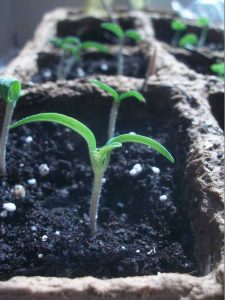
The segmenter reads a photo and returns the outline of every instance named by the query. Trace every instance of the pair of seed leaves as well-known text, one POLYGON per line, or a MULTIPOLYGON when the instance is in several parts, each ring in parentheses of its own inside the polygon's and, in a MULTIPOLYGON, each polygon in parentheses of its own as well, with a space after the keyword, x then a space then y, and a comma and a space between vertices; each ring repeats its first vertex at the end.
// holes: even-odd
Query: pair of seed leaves
MULTIPOLYGON (((60 48, 71 53, 75 56, 78 56, 82 50, 91 49, 95 49, 101 52, 105 53, 109 52, 109 51, 108 47, 107 47, 101 43, 100 43, 93 41, 86 41, 82 42, 78 37, 68 36, 69 37, 61 38, 55 38, 51 40, 52 43, 59 48, 60 48)), ((106 22, 101 25, 102 28, 111 32, 118 38, 120 42, 122 42, 127 38, 133 39, 137 43, 141 41, 141 37, 139 33, 137 31, 133 30, 123 30, 121 26, 117 24, 108 22, 106 22)))
MULTIPOLYGON (((184 47, 188 45, 197 45, 199 39, 197 35, 193 33, 186 33, 179 41, 179 45, 180 47, 184 47)), ((182 20, 176 19, 171 22, 171 28, 175 31, 183 31, 187 29, 187 26, 182 20)), ((197 20, 198 21, 198 25, 202 28, 208 27, 209 25, 209 21, 206 17, 202 17, 197 20)))
MULTIPOLYGON (((124 134, 114 137, 107 142, 104 147, 98 148, 97 145, 96 138, 91 130, 85 125, 79 121, 75 119, 62 114, 54 113, 41 113, 23 119, 17 122, 10 126, 11 129, 22 125, 34 122, 54 122, 65 126, 71 129, 82 136, 87 143, 89 150, 90 157, 92 162, 94 161, 103 160, 102 156, 103 157, 109 154, 113 150, 122 146, 123 143, 132 142, 139 143, 143 144, 152 148, 160 153, 170 161, 175 162, 172 156, 167 150, 167 149, 158 142, 148 137, 136 134, 124 134)), ((21 85, 20 82, 14 79, 10 78, 11 79, 0 79, 0 95, 6 102, 13 101, 17 101, 19 97, 21 89, 21 85)), ((91 82, 108 92, 112 95, 115 101, 121 101, 126 98, 133 96, 138 100, 143 102, 144 100, 143 96, 136 91, 125 92, 125 93, 119 95, 115 90, 108 86, 96 80, 91 82)))

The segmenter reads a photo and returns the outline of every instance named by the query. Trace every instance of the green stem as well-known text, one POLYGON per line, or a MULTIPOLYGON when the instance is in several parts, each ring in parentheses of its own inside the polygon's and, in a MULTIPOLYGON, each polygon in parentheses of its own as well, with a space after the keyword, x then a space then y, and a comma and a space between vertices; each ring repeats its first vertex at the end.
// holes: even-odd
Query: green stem
POLYGON ((123 51, 124 41, 120 41, 119 46, 118 61, 118 75, 123 75, 124 71, 124 60, 123 51))
POLYGON ((203 47, 205 44, 208 32, 208 28, 207 26, 202 29, 200 37, 198 43, 198 47, 203 47))
POLYGON ((4 118, 2 130, 0 140, 0 175, 5 176, 6 176, 6 146, 8 138, 9 128, 9 126, 11 122, 13 113, 15 106, 15 102, 8 102, 6 108, 5 116, 4 118))
POLYGON ((57 74, 57 78, 58 80, 67 79, 68 76, 71 71, 71 70, 77 59, 76 57, 72 56, 66 61, 66 64, 64 68, 63 64, 59 66, 57 74))
POLYGON ((109 19, 110 19, 112 23, 114 23, 118 24, 118 23, 114 15, 114 13, 110 5, 107 4, 105 0, 101 0, 101 3, 107 14, 109 19))
POLYGON ((104 173, 105 172, 101 173, 95 173, 94 176, 92 192, 91 199, 90 210, 89 214, 90 222, 90 228, 92 235, 95 235, 97 231, 97 224, 98 212, 99 200, 101 195, 102 185, 103 185, 102 181, 104 173))
POLYGON ((108 129, 108 139, 110 139, 114 137, 115 133, 115 129, 118 113, 118 111, 120 103, 114 100, 112 106, 110 114, 109 126, 108 129))
POLYGON ((179 40, 181 33, 182 32, 177 30, 174 35, 172 41, 172 43, 171 43, 173 47, 177 47, 178 45, 179 40))

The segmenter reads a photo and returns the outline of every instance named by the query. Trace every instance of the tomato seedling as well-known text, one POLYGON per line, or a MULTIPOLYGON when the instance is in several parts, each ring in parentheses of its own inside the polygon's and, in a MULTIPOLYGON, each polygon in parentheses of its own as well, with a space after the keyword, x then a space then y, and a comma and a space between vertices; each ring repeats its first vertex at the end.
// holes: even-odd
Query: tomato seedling
POLYGON ((134 98, 141 102, 145 102, 145 100, 143 96, 137 91, 130 91, 120 94, 114 89, 108 85, 97 80, 90 80, 90 82, 108 93, 113 97, 113 103, 110 114, 108 129, 108 139, 112 138, 115 134, 115 130, 118 113, 119 108, 122 101, 125 99, 133 97, 134 98))
POLYGON ((125 42, 127 38, 133 39, 136 43, 138 43, 142 40, 141 36, 137 31, 129 29, 130 30, 123 30, 121 26, 118 24, 107 22, 106 22, 102 24, 102 28, 111 32, 118 38, 119 49, 118 56, 118 63, 117 67, 118 71, 118 75, 123 75, 124 71, 124 56, 123 54, 125 42))
POLYGON ((109 164, 110 160, 111 152, 116 149, 122 147, 123 143, 133 142, 142 144, 152 148, 160 153, 170 161, 174 162, 172 155, 168 152, 166 148, 156 141, 155 140, 145 136, 134 134, 123 134, 108 140, 108 142, 102 147, 98 148, 97 146, 96 139, 92 131, 86 126, 82 123, 75 119, 62 114, 54 113, 43 113, 35 115, 23 119, 17 122, 10 126, 11 129, 19 126, 33 122, 54 122, 65 126, 71 129, 75 132, 79 134, 84 138, 87 143, 90 159, 91 164, 94 175, 92 192, 90 204, 90 210, 89 214, 90 222, 90 229, 92 234, 95 235, 97 231, 97 223, 98 213, 99 199, 100 199, 103 182, 103 177, 106 170, 109 164))

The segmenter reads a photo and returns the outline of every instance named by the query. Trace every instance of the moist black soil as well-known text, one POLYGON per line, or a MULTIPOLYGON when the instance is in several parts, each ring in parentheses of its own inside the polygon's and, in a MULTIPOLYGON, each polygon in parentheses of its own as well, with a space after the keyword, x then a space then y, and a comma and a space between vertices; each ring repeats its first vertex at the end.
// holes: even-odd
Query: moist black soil
MULTIPOLYGON (((16 204, 17 210, 6 218, 0 218, 0 279, 4 280, 16 275, 64 276, 71 278, 90 275, 102 278, 156 274, 160 272, 172 272, 187 273, 197 271, 193 257, 192 238, 182 197, 183 193, 182 183, 184 178, 185 140, 185 130, 180 126, 171 124, 168 119, 169 111, 165 105, 165 111, 156 111, 153 105, 146 106, 129 99, 126 105, 122 104, 118 120, 117 133, 134 132, 155 138, 168 148, 175 157, 177 164, 173 165, 163 157, 147 147, 136 144, 128 144, 113 153, 109 167, 105 175, 106 180, 100 203, 97 236, 91 237, 88 224, 89 201, 93 176, 91 171, 86 144, 78 135, 59 125, 48 123, 38 123, 18 128, 11 132, 8 145, 7 159, 8 163, 8 179, 0 182, 0 205, 11 200, 16 204), (16 184, 22 184, 26 189, 26 198, 15 200, 9 191, 16 184), (45 177, 40 177, 38 169, 43 162, 49 166, 51 172, 45 177), (138 176, 132 177, 129 172, 137 162, 144 168, 138 176), (36 185, 29 185, 26 181, 33 178, 37 181, 36 185), (152 167, 160 167, 160 174, 154 174, 152 167), (33 140, 30 144, 25 141, 27 136, 32 136, 33 140), (166 195, 168 200, 160 201, 160 195, 166 195), (46 241, 41 241, 44 234, 48 237, 46 241)), ((84 103, 80 98, 70 106, 62 102, 61 106, 42 104, 39 108, 43 112, 49 110, 68 114, 77 118, 86 124, 95 132, 100 145, 105 144, 107 121, 111 102, 94 96, 84 103)), ((21 118, 22 114, 18 110, 15 115, 16 119, 21 118)), ((31 111, 24 113, 29 115, 31 111)))
MULTIPOLYGON (((98 53, 89 53, 84 55, 81 61, 75 63, 71 71, 68 75, 67 79, 71 79, 84 77, 90 75, 117 75, 118 71, 118 63, 117 56, 112 55, 108 54, 98 53)), ((55 81, 57 80, 57 71, 59 64, 59 57, 54 55, 55 54, 40 53, 37 61, 39 72, 33 76, 32 81, 40 83, 40 82, 55 81)), ((129 77, 144 78, 147 70, 147 62, 140 50, 130 55, 124 55, 124 75, 129 77)))

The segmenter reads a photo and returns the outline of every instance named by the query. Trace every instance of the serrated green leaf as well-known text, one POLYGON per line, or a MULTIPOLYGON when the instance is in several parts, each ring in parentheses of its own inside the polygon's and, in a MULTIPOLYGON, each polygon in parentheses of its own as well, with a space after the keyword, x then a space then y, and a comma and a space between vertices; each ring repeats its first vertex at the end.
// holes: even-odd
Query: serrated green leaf
POLYGON ((104 45, 100 43, 92 41, 84 41, 86 42, 82 42, 81 47, 83 49, 92 49, 90 48, 96 49, 101 52, 108 53, 106 52, 110 52, 109 51, 108 47, 107 47, 104 45))
POLYGON ((27 117, 11 125, 10 128, 11 129, 15 128, 19 126, 34 122, 52 122, 60 124, 65 126, 71 129, 82 136, 86 141, 90 152, 96 150, 96 141, 95 137, 93 133, 89 128, 79 121, 77 120, 62 114, 54 113, 43 113, 35 115, 28 117, 27 117))
POLYGON ((198 36, 196 34, 192 33, 189 33, 187 34, 182 37, 181 38, 179 41, 179 46, 181 47, 185 47, 189 45, 196 45, 198 42, 198 36))
POLYGON ((114 142, 123 143, 121 144, 129 142, 140 143, 152 148, 161 154, 174 164, 174 159, 167 149, 158 142, 155 140, 141 135, 133 134, 123 134, 109 140, 107 144, 116 143, 114 142))
POLYGON ((145 99, 142 94, 137 91, 129 91, 124 93, 123 93, 119 96, 119 100, 120 102, 125 99, 128 98, 133 97, 137 99, 137 100, 141 102, 145 102, 145 99))
POLYGON ((134 40, 138 43, 142 40, 142 38, 140 34, 136 31, 134 30, 126 30, 125 32, 125 36, 134 40))
POLYGON ((176 31, 182 31, 186 30, 187 26, 184 22, 178 19, 174 20, 171 22, 171 28, 176 31))
POLYGON ((119 95, 117 91, 111 87, 104 83, 103 83, 100 81, 93 79, 95 80, 90 80, 91 83, 96 86, 100 88, 110 94, 111 94, 111 96, 115 99, 113 100, 117 100, 119 99, 119 95))
POLYGON ((222 76, 223 74, 224 76, 225 71, 225 67, 224 63, 220 63, 216 64, 212 64, 210 67, 211 71, 222 76))
POLYGON ((200 17, 198 20, 198 24, 200 27, 204 27, 209 26, 209 19, 205 17, 200 17))
POLYGON ((9 102, 17 102, 20 96, 21 90, 21 83, 17 79, 9 77, 2 77, 4 78, 0 78, 0 95, 3 100, 8 103, 9 102))
POLYGON ((108 22, 104 22, 106 23, 102 23, 101 26, 102 28, 111 32, 115 34, 119 39, 123 39, 125 35, 123 30, 121 26, 117 24, 108 22))

